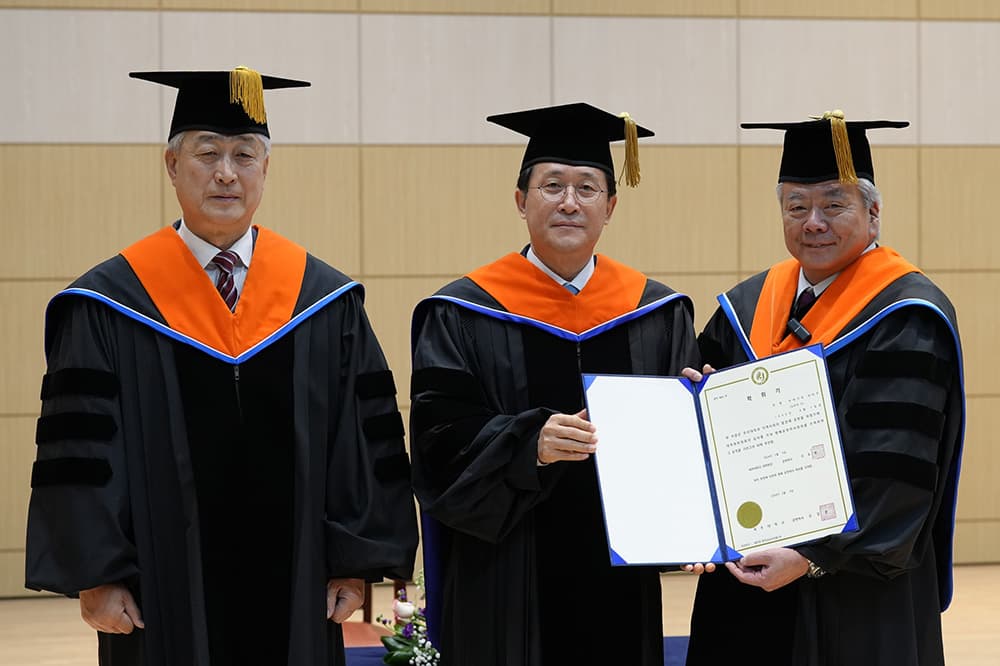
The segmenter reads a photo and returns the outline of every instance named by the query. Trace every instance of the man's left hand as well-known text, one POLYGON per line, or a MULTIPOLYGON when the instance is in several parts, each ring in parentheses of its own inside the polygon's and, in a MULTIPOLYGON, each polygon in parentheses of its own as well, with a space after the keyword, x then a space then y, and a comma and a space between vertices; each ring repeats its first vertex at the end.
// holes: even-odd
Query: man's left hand
POLYGON ((733 576, 745 584, 759 587, 767 591, 771 591, 781 588, 806 574, 809 567, 807 559, 796 551, 788 548, 777 548, 750 554, 735 562, 727 562, 726 566, 733 576))
POLYGON ((363 579, 330 579, 327 585, 327 619, 340 623, 344 622, 359 608, 363 605, 365 597, 365 585, 363 579))

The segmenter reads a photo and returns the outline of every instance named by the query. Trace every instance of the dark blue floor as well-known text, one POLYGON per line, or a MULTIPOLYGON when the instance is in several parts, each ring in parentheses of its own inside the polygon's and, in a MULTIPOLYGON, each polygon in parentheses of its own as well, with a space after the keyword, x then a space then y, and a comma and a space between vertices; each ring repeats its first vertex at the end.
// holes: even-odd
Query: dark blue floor
MULTIPOLYGON (((384 647, 367 647, 365 648, 347 648, 346 653, 348 666, 377 666, 383 664, 382 657, 385 653, 384 647)), ((688 637, 664 637, 664 666, 683 666, 686 654, 688 642, 688 637)))

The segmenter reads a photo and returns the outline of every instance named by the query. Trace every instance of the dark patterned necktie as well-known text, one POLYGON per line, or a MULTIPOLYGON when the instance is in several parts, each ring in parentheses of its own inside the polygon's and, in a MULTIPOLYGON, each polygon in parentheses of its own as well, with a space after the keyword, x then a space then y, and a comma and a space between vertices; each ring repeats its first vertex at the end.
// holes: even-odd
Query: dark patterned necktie
POLYGON ((216 283, 217 290, 229 309, 233 311, 237 301, 238 295, 233 274, 233 270, 239 262, 239 257, 233 251, 220 251, 211 261, 219 270, 219 274, 216 283))
POLYGON ((801 322, 802 319, 813 305, 817 299, 812 287, 808 287, 800 293, 793 309, 793 317, 801 322))

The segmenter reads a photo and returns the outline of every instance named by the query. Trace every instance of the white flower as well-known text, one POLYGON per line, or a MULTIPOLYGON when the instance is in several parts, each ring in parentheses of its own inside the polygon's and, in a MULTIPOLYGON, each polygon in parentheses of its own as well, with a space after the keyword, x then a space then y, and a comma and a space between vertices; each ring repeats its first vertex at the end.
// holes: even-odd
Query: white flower
POLYGON ((406 621, 412 619, 416 611, 416 607, 414 603, 405 601, 395 600, 393 603, 393 611, 397 618, 406 621))

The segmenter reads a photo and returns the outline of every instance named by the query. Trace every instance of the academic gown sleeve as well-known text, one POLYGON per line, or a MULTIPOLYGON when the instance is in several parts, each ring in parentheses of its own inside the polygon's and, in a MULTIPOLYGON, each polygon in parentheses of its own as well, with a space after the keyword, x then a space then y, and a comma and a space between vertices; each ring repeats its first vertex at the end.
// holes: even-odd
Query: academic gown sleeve
POLYGON ((749 360, 740 346, 730 323, 721 308, 716 310, 697 339, 698 346, 703 364, 708 364, 717 370, 726 368, 749 360))
POLYGON ((87 298, 63 297, 50 308, 47 335, 47 371, 43 379, 41 416, 36 429, 37 453, 32 472, 26 543, 26 587, 71 595, 98 585, 122 581, 138 574, 136 551, 131 535, 128 481, 115 348, 110 333, 112 327, 110 310, 87 298))
POLYGON ((837 407, 846 460, 860 529, 797 548, 800 553, 829 571, 842 570, 887 580, 920 565, 928 544, 954 454, 954 423, 958 385, 958 359, 953 337, 939 317, 922 307, 907 307, 890 315, 875 328, 867 344, 855 344, 833 356, 829 363, 834 384, 845 382, 837 407), (838 354, 851 354, 846 377, 840 375, 838 354))
POLYGON ((338 367, 331 369, 340 385, 339 404, 327 405, 333 417, 329 447, 326 488, 326 547, 328 576, 333 577, 358 577, 376 581, 386 577, 407 580, 411 577, 418 538, 415 509, 410 483, 410 467, 403 440, 404 431, 395 396, 396 388, 382 351, 364 311, 360 295, 354 291, 341 298, 343 309, 342 329, 338 331, 341 346, 338 367))
MULTIPOLYGON (((537 440, 540 429, 554 410, 538 408, 515 413, 503 413, 500 401, 514 402, 516 397, 491 395, 491 389, 481 382, 475 343, 463 332, 462 316, 454 305, 431 303, 420 327, 415 333, 411 395, 411 436, 414 467, 414 490, 424 511, 444 525, 491 543, 499 543, 546 494, 561 466, 537 467, 537 440)), ((495 347, 482 351, 493 355, 502 367, 509 352, 503 341, 498 340, 495 347)), ((507 364, 507 374, 517 372, 507 364)))

